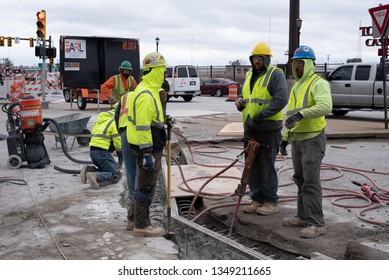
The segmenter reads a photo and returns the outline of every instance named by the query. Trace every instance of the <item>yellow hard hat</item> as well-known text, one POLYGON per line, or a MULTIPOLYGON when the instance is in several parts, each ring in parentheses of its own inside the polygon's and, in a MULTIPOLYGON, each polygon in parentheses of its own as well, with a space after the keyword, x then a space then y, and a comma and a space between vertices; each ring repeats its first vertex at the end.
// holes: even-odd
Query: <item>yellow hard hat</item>
POLYGON ((162 66, 166 66, 166 61, 162 54, 158 52, 153 52, 147 55, 146 56, 143 61, 143 70, 149 70, 152 68, 162 66))
POLYGON ((262 42, 260 43, 258 43, 254 48, 252 52, 252 55, 267 55, 271 57, 272 57, 272 54, 270 48, 266 43, 262 42))

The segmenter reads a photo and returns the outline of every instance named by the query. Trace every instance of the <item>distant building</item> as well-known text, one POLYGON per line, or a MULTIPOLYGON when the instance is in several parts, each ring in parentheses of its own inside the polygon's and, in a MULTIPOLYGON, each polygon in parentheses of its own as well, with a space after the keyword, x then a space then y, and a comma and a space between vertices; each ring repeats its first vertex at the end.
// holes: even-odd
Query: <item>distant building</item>
POLYGON ((350 58, 352 59, 347 59, 346 63, 358 63, 362 62, 362 59, 360 58, 350 58))

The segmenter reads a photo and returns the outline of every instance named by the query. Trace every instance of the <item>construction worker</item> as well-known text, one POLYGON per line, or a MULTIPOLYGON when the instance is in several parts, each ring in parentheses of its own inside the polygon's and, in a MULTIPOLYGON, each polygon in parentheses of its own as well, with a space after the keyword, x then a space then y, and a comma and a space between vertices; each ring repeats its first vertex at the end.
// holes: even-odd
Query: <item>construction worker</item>
POLYGON ((270 65, 272 54, 268 45, 262 42, 255 46, 249 58, 252 66, 252 71, 248 71, 242 90, 242 95, 236 99, 235 104, 238 110, 242 112, 242 116, 244 125, 244 147, 246 148, 248 143, 247 139, 253 139, 260 144, 259 151, 253 162, 249 185, 250 189, 252 202, 243 208, 244 213, 256 213, 262 215, 270 215, 278 211, 278 179, 275 167, 276 157, 279 151, 279 144, 281 141, 281 132, 283 116, 283 109, 287 103, 288 93, 287 83, 284 74, 282 70, 270 65))
POLYGON ((94 165, 95 166, 90 166, 86 165, 82 167, 80 174, 81 181, 85 184, 88 179, 92 188, 98 188, 110 184, 117 183, 121 178, 121 174, 120 170, 123 162, 121 147, 121 139, 116 127, 114 117, 117 104, 114 104, 110 111, 100 113, 97 118, 96 122, 92 129, 92 135, 90 143, 90 157, 94 165), (118 164, 112 154, 115 150, 118 156, 118 164))
MULTIPOLYGON (((127 100, 128 94, 132 94, 134 92, 129 92, 123 96, 117 107, 115 114, 115 122, 116 122, 118 131, 121 136, 122 151, 123 155, 124 162, 126 174, 127 196, 127 202, 130 203, 133 193, 133 192, 137 190, 139 169, 138 168, 136 159, 130 149, 130 145, 127 139, 126 130, 128 123, 128 113, 127 100)), ((159 91, 159 94, 161 102, 164 115, 166 115, 166 109, 167 97, 170 87, 168 82, 165 78, 161 88, 159 91)), ((133 221, 128 222, 126 229, 129 230, 133 230, 133 221)))
POLYGON ((117 103, 124 94, 135 89, 137 85, 137 83, 133 76, 131 76, 132 72, 132 66, 129 61, 125 60, 121 64, 119 68, 120 73, 116 75, 110 77, 101 87, 101 93, 103 98, 107 98, 111 104, 117 103))
POLYGON ((321 162, 325 154, 326 142, 326 138, 324 130, 326 125, 325 116, 332 111, 332 101, 329 83, 314 73, 315 62, 315 55, 313 49, 307 46, 299 46, 295 51, 292 60, 292 70, 293 74, 296 79, 296 83, 291 90, 288 104, 287 117, 285 125, 287 129, 284 134, 281 146, 281 155, 287 155, 286 146, 291 142, 292 159, 294 170, 293 179, 298 188, 297 195, 297 217, 284 218, 283 225, 293 227, 305 227, 300 231, 300 236, 304 238, 312 238, 317 237, 326 233, 324 218, 322 207, 322 191, 320 177, 321 162))
POLYGON ((153 198, 156 187, 157 177, 161 169, 162 152, 167 140, 164 124, 164 117, 162 104, 159 96, 161 87, 164 80, 164 73, 166 69, 166 62, 163 56, 158 52, 147 54, 143 61, 143 73, 142 82, 138 85, 133 94, 128 94, 126 102, 128 109, 127 139, 130 144, 131 149, 137 160, 139 170, 138 183, 138 188, 132 197, 128 211, 127 220, 128 220, 127 229, 133 228, 133 236, 139 236, 152 237, 163 236, 166 230, 151 225, 149 214, 149 208, 153 198))

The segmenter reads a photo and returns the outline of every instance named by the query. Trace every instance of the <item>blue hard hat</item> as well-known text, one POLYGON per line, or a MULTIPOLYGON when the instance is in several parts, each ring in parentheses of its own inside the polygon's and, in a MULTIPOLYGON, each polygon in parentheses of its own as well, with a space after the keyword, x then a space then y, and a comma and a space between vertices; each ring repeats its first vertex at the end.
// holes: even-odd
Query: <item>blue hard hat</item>
POLYGON ((315 60, 316 58, 314 52, 311 48, 307 46, 301 45, 295 50, 294 55, 292 58, 293 59, 310 59, 315 60))

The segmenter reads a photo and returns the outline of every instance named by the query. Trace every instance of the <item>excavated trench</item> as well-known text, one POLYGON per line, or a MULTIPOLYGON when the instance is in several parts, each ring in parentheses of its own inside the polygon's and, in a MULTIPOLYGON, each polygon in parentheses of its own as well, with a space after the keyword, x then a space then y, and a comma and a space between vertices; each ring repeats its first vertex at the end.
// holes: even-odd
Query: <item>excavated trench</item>
MULTIPOLYGON (((216 260, 275 259, 283 260, 298 259, 304 258, 299 255, 282 250, 266 242, 261 242, 249 238, 234 232, 229 236, 229 227, 224 224, 211 215, 206 214, 194 222, 188 219, 189 211, 191 211, 191 217, 195 216, 205 209, 202 197, 197 199, 192 210, 190 206, 192 204, 193 196, 173 198, 171 204, 171 216, 169 220, 167 216, 167 181, 163 171, 158 180, 157 187, 150 213, 152 223, 170 229, 169 237, 176 243, 179 249, 179 258, 183 260, 205 259, 216 260)), ((172 145, 172 155, 175 160, 172 160, 172 165, 178 164, 183 165, 187 165, 187 160, 179 144, 176 143, 172 145)), ((127 207, 126 199, 127 194, 123 192, 121 203, 123 207, 127 207)), ((166 169, 166 163, 162 164, 166 169)))

